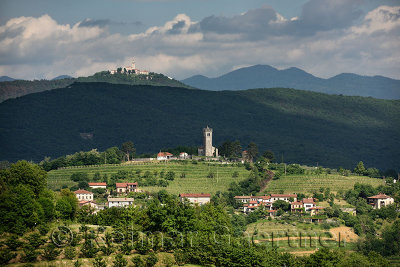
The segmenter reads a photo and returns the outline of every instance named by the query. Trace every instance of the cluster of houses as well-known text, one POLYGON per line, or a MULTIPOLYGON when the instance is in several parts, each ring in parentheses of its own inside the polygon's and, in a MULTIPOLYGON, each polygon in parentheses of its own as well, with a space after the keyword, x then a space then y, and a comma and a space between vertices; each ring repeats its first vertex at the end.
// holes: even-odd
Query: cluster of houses
MULTIPOLYGON (((274 206, 273 203, 278 200, 286 201, 290 203, 290 209, 292 213, 307 213, 312 216, 320 214, 324 211, 324 207, 317 206, 315 198, 304 198, 298 201, 297 194, 269 194, 271 195, 257 196, 234 196, 235 200, 243 204, 243 212, 246 213, 252 212, 261 207, 272 216, 276 215, 277 210, 274 206)), ((368 203, 375 209, 379 209, 394 203, 394 199, 386 194, 380 194, 373 196, 367 198, 368 203)), ((343 211, 350 213, 355 216, 355 209, 348 208, 343 209, 343 211)))
POLYGON ((235 200, 243 204, 243 212, 248 213, 253 211, 261 207, 272 216, 276 215, 277 210, 273 204, 278 200, 284 201, 290 203, 291 213, 299 213, 308 212, 311 216, 319 214, 323 211, 324 208, 317 206, 314 198, 304 198, 298 201, 297 194, 269 194, 271 195, 257 196, 234 196, 235 200))
MULTIPOLYGON (((104 206, 99 205, 94 201, 94 193, 86 190, 80 189, 74 192, 79 202, 79 205, 82 206, 88 205, 89 206, 96 210, 102 209, 104 206)), ((124 195, 130 192, 142 192, 142 190, 138 188, 138 183, 131 183, 125 182, 127 183, 116 183, 116 191, 118 196, 124 195)), ((128 206, 133 204, 134 198, 120 197, 109 197, 107 200, 107 205, 109 208, 114 207, 119 207, 128 206)), ((88 183, 90 188, 95 189, 101 188, 107 190, 107 184, 104 182, 91 182, 93 183, 88 183)))
MULTIPOLYGON (((116 207, 124 207, 129 206, 134 204, 134 198, 123 197, 130 192, 144 192, 138 188, 138 183, 123 182, 125 183, 116 183, 116 190, 118 197, 109 197, 107 200, 107 208, 116 207)), ((104 206, 99 205, 95 202, 94 197, 94 193, 87 190, 79 189, 74 192, 79 202, 79 206, 89 206, 96 211, 104 208, 104 206)), ((180 194, 179 197, 182 202, 186 201, 186 200, 194 204, 202 205, 210 202, 211 196, 210 194, 180 194)), ((88 183, 90 188, 95 189, 101 188, 107 190, 107 184, 104 182, 91 182, 93 183, 88 183)))

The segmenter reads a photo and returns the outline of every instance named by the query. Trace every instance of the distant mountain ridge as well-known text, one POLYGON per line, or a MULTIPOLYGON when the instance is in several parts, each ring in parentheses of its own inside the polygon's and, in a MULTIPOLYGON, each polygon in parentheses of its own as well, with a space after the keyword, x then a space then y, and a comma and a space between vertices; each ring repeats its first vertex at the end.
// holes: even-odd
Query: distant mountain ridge
POLYGON ((73 79, 74 77, 67 75, 62 75, 58 76, 52 79, 53 80, 68 79, 73 79))
POLYGON ((143 85, 169 86, 182 87, 193 89, 193 88, 181 82, 158 73, 150 73, 148 76, 144 75, 111 74, 107 70, 102 72, 98 72, 91 76, 74 78, 67 75, 62 75, 50 80, 35 80, 31 81, 27 80, 16 80, 0 82, 0 102, 4 101, 8 99, 23 96, 28 94, 66 87, 75 82, 106 82, 116 84, 143 85))
POLYGON ((8 76, 0 76, 0 82, 12 81, 16 80, 15 79, 8 76))
POLYGON ((278 87, 291 88, 325 93, 330 94, 339 94, 351 96, 359 96, 372 97, 382 99, 400 99, 400 80, 397 80, 381 76, 365 76, 349 73, 343 73, 328 79, 319 78, 298 68, 294 67, 282 70, 277 69, 268 65, 256 65, 236 70, 215 78, 210 78, 200 75, 196 75, 186 79, 182 80, 182 82, 191 86, 201 89, 217 91, 226 90, 241 90, 257 88, 273 88, 278 87))

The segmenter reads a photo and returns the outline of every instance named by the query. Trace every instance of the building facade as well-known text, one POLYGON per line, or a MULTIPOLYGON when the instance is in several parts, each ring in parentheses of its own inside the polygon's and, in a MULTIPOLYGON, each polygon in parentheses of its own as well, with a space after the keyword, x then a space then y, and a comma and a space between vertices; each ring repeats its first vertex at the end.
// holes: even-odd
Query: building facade
POLYGON ((76 196, 79 201, 93 201, 93 193, 89 191, 80 189, 74 192, 76 196))
POLYGON ((218 149, 214 147, 213 148, 212 141, 213 129, 208 127, 204 128, 203 129, 203 146, 198 149, 198 154, 199 156, 214 157, 218 157, 218 149))
POLYGON ((180 197, 180 201, 182 202, 186 199, 191 202, 191 203, 196 204, 202 205, 207 203, 210 202, 211 195, 209 194, 180 194, 179 197, 180 197))
POLYGON ((108 198, 108 206, 109 208, 114 207, 123 207, 133 205, 134 201, 134 198, 108 198))
POLYGON ((383 207, 387 206, 394 203, 394 199, 391 197, 387 195, 380 193, 380 194, 373 196, 367 198, 369 204, 375 209, 379 209, 383 207))
POLYGON ((107 185, 105 182, 92 182, 88 183, 89 187, 95 189, 99 188, 106 189, 107 185))

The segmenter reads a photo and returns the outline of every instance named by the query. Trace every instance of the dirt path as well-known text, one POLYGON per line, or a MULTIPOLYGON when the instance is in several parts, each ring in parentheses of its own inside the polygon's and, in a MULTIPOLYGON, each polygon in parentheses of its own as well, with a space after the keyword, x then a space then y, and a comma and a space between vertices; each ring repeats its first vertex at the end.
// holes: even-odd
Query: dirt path
POLYGON ((338 238, 340 232, 340 236, 341 240, 344 240, 348 242, 354 242, 358 240, 359 236, 356 234, 354 232, 352 228, 344 226, 340 226, 342 227, 338 227, 330 229, 330 231, 333 235, 334 237, 338 238))

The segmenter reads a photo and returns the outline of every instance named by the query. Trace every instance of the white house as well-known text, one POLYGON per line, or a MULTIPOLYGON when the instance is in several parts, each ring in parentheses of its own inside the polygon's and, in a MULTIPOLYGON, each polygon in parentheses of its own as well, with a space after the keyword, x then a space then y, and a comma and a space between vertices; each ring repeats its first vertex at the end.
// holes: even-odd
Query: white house
POLYGON ((315 203, 313 198, 303 198, 303 200, 302 200, 305 211, 309 211, 312 208, 316 207, 316 203, 315 203))
POLYGON ((172 158, 173 156, 174 155, 168 152, 159 152, 157 155, 157 160, 168 160, 172 158))
POLYGON ((189 157, 188 153, 184 152, 182 152, 179 154, 179 158, 182 159, 188 159, 189 157))
POLYGON ((250 202, 251 198, 251 196, 235 196, 234 198, 237 202, 246 203, 250 202))
POLYGON ((114 207, 124 207, 126 206, 133 205, 134 199, 135 198, 108 198, 108 206, 109 208, 114 207))
POLYGON ((95 189, 99 188, 106 189, 107 185, 105 182, 92 182, 88 183, 89 187, 95 189))
POLYGON ((386 206, 394 203, 394 199, 391 197, 387 195, 380 193, 380 194, 373 196, 367 198, 369 204, 373 206, 374 209, 379 209, 386 206))
POLYGON ((181 202, 185 201, 183 200, 185 199, 189 200, 192 203, 202 205, 207 203, 210 202, 211 195, 209 194, 179 194, 181 202))
POLYGON ((80 189, 74 192, 79 201, 93 201, 93 193, 89 191, 80 189))
POLYGON ((123 194, 131 192, 137 192, 139 191, 138 187, 138 183, 136 182, 132 183, 116 183, 116 186, 117 194, 123 194))

